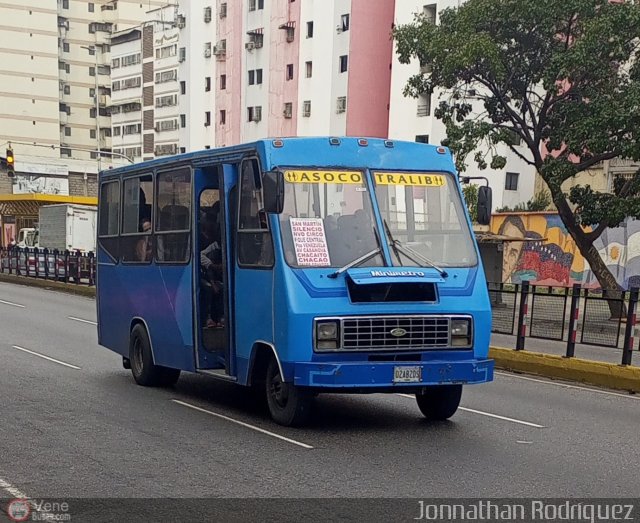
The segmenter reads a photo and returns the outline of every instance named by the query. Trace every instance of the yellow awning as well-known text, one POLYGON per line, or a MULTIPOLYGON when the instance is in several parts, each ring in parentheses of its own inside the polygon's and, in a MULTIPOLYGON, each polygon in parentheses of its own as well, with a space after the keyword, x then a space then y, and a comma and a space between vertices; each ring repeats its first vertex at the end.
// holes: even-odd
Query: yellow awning
POLYGON ((97 197, 70 196, 62 195, 40 194, 0 194, 0 215, 9 216, 37 216, 39 212, 39 208, 44 205, 59 204, 72 204, 97 206, 98 202, 97 197))

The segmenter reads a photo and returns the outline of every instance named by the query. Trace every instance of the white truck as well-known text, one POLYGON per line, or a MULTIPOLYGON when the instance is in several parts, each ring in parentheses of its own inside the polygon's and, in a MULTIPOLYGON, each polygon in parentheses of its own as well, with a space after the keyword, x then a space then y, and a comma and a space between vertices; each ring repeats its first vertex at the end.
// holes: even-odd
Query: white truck
POLYGON ((41 207, 39 213, 39 236, 38 240, 39 248, 47 248, 50 252, 57 248, 60 253, 66 250, 74 252, 79 251, 84 254, 95 252, 96 244, 97 220, 97 208, 93 206, 68 204, 55 204, 41 207))

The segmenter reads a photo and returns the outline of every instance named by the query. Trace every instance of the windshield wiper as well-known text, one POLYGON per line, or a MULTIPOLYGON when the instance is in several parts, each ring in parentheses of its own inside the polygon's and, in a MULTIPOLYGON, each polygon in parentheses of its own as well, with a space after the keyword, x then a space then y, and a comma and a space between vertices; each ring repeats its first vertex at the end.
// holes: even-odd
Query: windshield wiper
POLYGON ((378 247, 337 270, 335 272, 328 275, 329 278, 336 278, 343 273, 349 269, 357 266, 369 260, 379 254, 382 254, 381 242, 377 231, 375 227, 373 227, 374 234, 378 247))
POLYGON ((402 262, 399 253, 403 254, 408 258, 419 265, 421 261, 437 271, 444 279, 448 276, 447 272, 439 267, 433 262, 421 254, 410 247, 402 244, 399 240, 395 239, 392 234, 386 219, 385 218, 384 224, 388 238, 401 266, 402 262))

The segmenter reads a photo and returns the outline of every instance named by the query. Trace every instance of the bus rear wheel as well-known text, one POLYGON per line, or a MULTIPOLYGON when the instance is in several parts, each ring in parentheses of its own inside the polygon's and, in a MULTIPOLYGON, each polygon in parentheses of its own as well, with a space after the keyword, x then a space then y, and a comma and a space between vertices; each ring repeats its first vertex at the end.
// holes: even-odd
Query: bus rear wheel
POLYGON ((174 385, 178 381, 180 374, 180 370, 154 365, 149 339, 145 328, 140 323, 132 329, 130 340, 130 357, 129 357, 132 374, 137 384, 144 386, 157 386, 166 387, 174 385))
POLYGON ((432 420, 446 420, 455 414, 459 406, 462 393, 462 385, 440 385, 426 388, 423 392, 416 394, 416 398, 419 409, 426 418, 432 420))
POLYGON ((292 383, 284 382, 276 359, 272 357, 267 365, 266 386, 266 393, 268 406, 272 419, 277 423, 284 426, 299 426, 303 424, 308 420, 311 410, 313 400, 313 396, 292 383))

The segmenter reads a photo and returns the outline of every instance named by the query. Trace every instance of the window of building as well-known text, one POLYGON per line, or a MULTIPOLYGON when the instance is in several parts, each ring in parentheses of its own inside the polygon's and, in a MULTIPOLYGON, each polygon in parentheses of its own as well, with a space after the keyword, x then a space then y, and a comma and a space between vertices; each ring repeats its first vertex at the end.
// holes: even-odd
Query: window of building
POLYGON ((64 135, 68 137, 69 136, 71 136, 71 128, 69 127, 64 127, 64 135))
POLYGON ((171 69, 173 70, 164 71, 156 73, 155 78, 155 83, 164 83, 177 80, 177 69, 171 69))
POLYGON ((227 79, 226 74, 222 74, 220 77, 220 88, 221 90, 225 90, 226 88, 226 81, 227 79))
MULTIPOLYGON (((190 250, 191 198, 191 169, 180 169, 167 172, 161 172, 157 174, 156 200, 155 201, 156 261, 162 263, 188 263, 190 250)), ((167 148, 177 150, 177 146, 171 143, 172 147, 167 148)))
POLYGON ((205 92, 207 92, 211 91, 211 77, 205 77, 205 92))
POLYGON ((256 9, 256 0, 249 0, 248 5, 248 10, 251 11, 255 11, 256 9))
POLYGON ((292 116, 293 104, 290 102, 288 102, 284 104, 283 113, 284 117, 288 119, 293 117, 292 116))
POLYGON ((62 8, 65 9, 69 9, 69 0, 62 0, 62 8))
POLYGON ((346 96, 342 96, 337 98, 336 112, 339 114, 346 112, 347 100, 346 96))
POLYGON ((180 81, 180 91, 181 95, 185 95, 186 93, 186 81, 180 81))
POLYGON ((176 55, 177 51, 177 46, 178 45, 174 44, 172 45, 166 46, 159 48, 156 49, 156 58, 159 59, 171 57, 176 55))
POLYGON ((120 67, 120 58, 116 58, 112 59, 112 69, 115 69, 120 67))
POLYGON ((122 130, 122 134, 125 135, 129 135, 140 134, 141 132, 141 124, 126 124, 128 125, 123 125, 122 130))
POLYGON ((309 38, 313 38, 314 27, 314 23, 313 21, 309 21, 308 23, 307 21, 307 30, 306 37, 309 38))
POLYGON ((94 97, 95 97, 96 92, 95 88, 90 88, 89 91, 89 97, 93 98, 94 97))
POLYGON ((247 109, 248 121, 258 122, 261 121, 261 113, 262 107, 260 106, 256 106, 254 107, 248 107, 247 109))
POLYGON ((124 67, 140 64, 141 60, 141 56, 139 52, 134 54, 128 55, 121 58, 121 66, 124 67))
POLYGON ((427 22, 435 25, 436 23, 437 9, 437 4, 432 4, 428 5, 424 5, 423 8, 423 14, 426 19, 427 22))
POLYGON ((114 127, 113 128, 113 136, 120 136, 121 134, 121 128, 120 126, 116 126, 114 127))
POLYGON ((257 2, 257 6, 258 10, 264 9, 264 0, 258 0, 257 2))
POLYGON ((66 95, 70 95, 71 93, 71 86, 69 85, 64 85, 63 90, 64 94, 66 95))
POLYGON ((186 114, 181 114, 180 117, 180 124, 181 128, 186 128, 186 114))
POLYGON ((518 189, 518 185, 519 173, 508 172, 506 173, 505 184, 505 190, 513 191, 517 191, 518 189))
POLYGON ((96 118, 97 113, 95 108, 90 108, 90 118, 96 118))
POLYGON ((240 200, 238 220, 238 261, 241 266, 270 267, 274 264, 274 254, 270 231, 268 227, 268 220, 263 211, 262 176, 257 158, 242 161, 241 170, 241 179, 240 200))
POLYGON ((423 143, 428 144, 429 142, 429 135, 416 135, 415 140, 415 142, 419 143, 423 143))
POLYGON ((220 110, 220 123, 221 125, 225 125, 226 123, 226 110, 220 110))
POLYGON ((306 78, 311 78, 312 76, 313 70, 313 66, 312 61, 307 61, 305 64, 306 74, 306 78))
POLYGON ((211 125, 211 113, 210 111, 206 111, 205 114, 205 124, 203 124, 207 127, 211 125))
POLYGON ((292 64, 287 64, 286 69, 286 81, 293 80, 294 76, 294 65, 292 64))
POLYGON ((256 84, 262 84, 263 74, 263 70, 261 69, 256 69, 256 84))
POLYGON ((348 14, 343 14, 341 17, 341 29, 344 33, 344 31, 348 31, 350 27, 350 15, 348 14))
POLYGON ((90 2, 89 4, 88 2, 88 11, 93 13, 95 11, 95 7, 94 3, 90 2))
POLYGON ((249 70, 248 73, 248 84, 250 85, 254 85, 255 83, 255 71, 253 70, 249 70))
POLYGON ((90 132, 90 138, 92 139, 96 139, 97 135, 96 131, 95 129, 91 129, 90 132))
POLYGON ((419 117, 425 117, 430 115, 431 111, 431 95, 428 93, 424 93, 418 96, 417 115, 419 117))
POLYGON ((92 66, 90 67, 89 68, 89 75, 91 76, 95 76, 96 74, 96 68, 92 66))
POLYGON ((71 149, 69 148, 61 148, 60 151, 60 156, 62 157, 71 158, 71 149))
POLYGON ((95 47, 89 47, 88 49, 88 53, 90 56, 94 56, 96 52, 95 49, 95 47))
POLYGON ((70 52, 70 47, 69 43, 65 42, 63 44, 63 52, 70 52))
POLYGON ((303 102, 303 112, 302 116, 305 117, 310 117, 311 115, 311 101, 309 100, 303 102))
POLYGON ((348 67, 348 55, 343 55, 339 57, 339 69, 340 73, 343 73, 347 71, 348 67))
POLYGON ((212 19, 212 7, 210 6, 208 6, 204 8, 204 22, 206 23, 210 23, 212 19))

